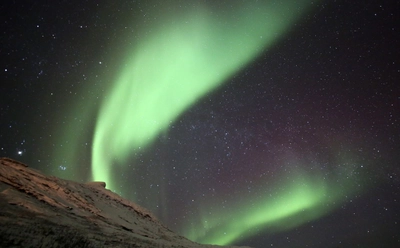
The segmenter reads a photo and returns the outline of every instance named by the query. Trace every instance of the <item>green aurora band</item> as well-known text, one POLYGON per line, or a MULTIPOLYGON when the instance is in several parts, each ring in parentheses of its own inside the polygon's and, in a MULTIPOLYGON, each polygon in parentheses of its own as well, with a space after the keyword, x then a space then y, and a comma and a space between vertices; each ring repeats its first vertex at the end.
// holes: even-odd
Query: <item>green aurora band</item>
MULTIPOLYGON (((153 10, 157 20, 140 29, 138 34, 139 38, 128 53, 127 60, 121 63, 121 71, 104 100, 99 111, 92 146, 92 179, 107 182, 107 188, 120 192, 114 180, 118 179, 116 171, 125 169, 124 163, 133 156, 136 150, 148 147, 157 136, 168 131, 168 126, 205 94, 217 88, 255 59, 280 39, 301 16, 312 7, 311 0, 297 1, 229 1, 230 8, 220 13, 203 4, 184 8, 178 12, 169 10, 170 1, 160 1, 158 10, 153 10)), ((279 180, 271 187, 258 182, 260 192, 269 192, 264 195, 239 193, 229 207, 210 212, 215 203, 200 203, 198 207, 199 219, 193 218, 184 225, 181 232, 191 240, 201 243, 224 245, 252 236, 259 232, 270 233, 287 230, 318 218, 331 211, 348 196, 359 191, 359 177, 355 177, 349 166, 333 173, 333 177, 327 181, 322 174, 301 171, 280 175, 279 180)), ((90 120, 95 107, 90 104, 76 103, 67 131, 61 137, 61 142, 56 142, 63 148, 57 150, 53 156, 53 164, 62 163, 69 166, 68 172, 58 172, 60 177, 74 178, 82 172, 77 159, 83 149, 74 145, 82 142, 85 129, 90 120), (72 118, 80 113, 79 118, 72 118)), ((356 163, 351 156, 345 157, 341 155, 337 164, 356 163)))
POLYGON ((348 158, 342 161, 343 167, 333 172, 329 180, 325 176, 303 171, 293 171, 289 174, 281 175, 282 182, 277 183, 267 191, 264 196, 258 196, 256 197, 251 194, 237 195, 241 202, 237 205, 224 208, 210 213, 211 206, 200 206, 201 211, 200 219, 193 223, 193 222, 184 229, 184 236, 198 243, 220 245, 229 245, 236 241, 244 239, 261 232, 266 235, 287 230, 301 225, 305 223, 319 218, 333 210, 349 197, 363 190, 362 183, 362 175, 355 176, 350 165, 345 165, 352 158, 348 158))
POLYGON ((180 11, 168 12, 168 6, 160 2, 161 8, 157 10, 158 20, 142 30, 141 38, 134 46, 120 74, 101 107, 95 129, 92 152, 92 179, 106 181, 109 189, 117 190, 112 175, 118 165, 122 165, 133 155, 135 150, 145 148, 161 133, 167 131, 169 125, 175 121, 181 114, 203 96, 221 85, 228 79, 247 65, 278 40, 305 11, 310 9, 312 1, 302 1, 261 1, 257 2, 243 1, 229 1, 229 7, 222 13, 208 9, 206 5, 199 4, 180 11))

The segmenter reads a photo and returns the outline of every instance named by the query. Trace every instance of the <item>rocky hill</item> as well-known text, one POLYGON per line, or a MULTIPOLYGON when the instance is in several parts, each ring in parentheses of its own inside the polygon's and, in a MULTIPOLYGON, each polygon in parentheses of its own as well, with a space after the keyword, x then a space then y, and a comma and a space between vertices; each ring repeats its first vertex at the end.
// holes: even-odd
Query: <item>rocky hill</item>
POLYGON ((156 219, 152 213, 108 190, 104 182, 93 182, 84 184, 45 175, 36 170, 29 168, 24 164, 8 158, 0 158, 0 247, 143 247, 218 247, 209 245, 200 245, 174 233, 156 219))

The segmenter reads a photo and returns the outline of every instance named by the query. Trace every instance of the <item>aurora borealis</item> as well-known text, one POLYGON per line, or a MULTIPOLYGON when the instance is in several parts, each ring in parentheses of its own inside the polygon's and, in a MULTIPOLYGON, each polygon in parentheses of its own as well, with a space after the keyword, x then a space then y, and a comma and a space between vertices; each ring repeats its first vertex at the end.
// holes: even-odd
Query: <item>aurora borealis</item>
MULTIPOLYGON (((222 19, 218 14, 210 15, 211 11, 201 5, 193 7, 181 13, 173 13, 156 23, 152 34, 145 38, 140 39, 113 86, 101 108, 97 120, 93 144, 92 171, 94 181, 106 181, 109 189, 116 190, 119 178, 112 176, 116 166, 126 166, 128 156, 138 149, 145 149, 161 132, 166 132, 179 116, 205 94, 218 87, 254 59, 284 34, 297 19, 310 3, 287 3, 280 1, 271 1, 265 4, 243 3, 233 7, 222 19)), ((214 214, 206 218, 207 226, 194 226, 190 234, 184 234, 193 241, 209 244, 227 245, 240 237, 247 236, 252 233, 255 226, 262 226, 281 222, 290 215, 299 215, 303 211, 313 212, 306 217, 302 215, 294 221, 283 225, 292 227, 320 216, 330 208, 325 206, 331 201, 339 201, 351 190, 345 187, 338 197, 334 186, 313 182, 314 178, 309 179, 295 174, 284 186, 287 190, 277 194, 277 200, 261 197, 250 210, 247 204, 242 205, 239 211, 248 212, 240 218, 233 218, 237 211, 214 214)), ((123 172, 125 168, 118 170, 123 172)))
POLYGON ((241 197, 242 205, 232 212, 221 211, 202 220, 203 227, 198 226, 186 235, 191 239, 203 243, 217 244, 224 245, 230 244, 237 239, 247 237, 256 233, 257 227, 262 230, 264 229, 268 232, 275 232, 293 228, 306 222, 320 217, 334 208, 334 205, 342 201, 346 194, 353 194, 357 184, 349 179, 348 175, 341 175, 342 178, 336 179, 336 182, 329 182, 322 180, 323 176, 313 177, 297 172, 294 177, 290 177, 282 182, 280 190, 276 185, 273 191, 275 193, 259 198, 262 199, 249 206, 248 202, 253 202, 249 197, 241 197))
MULTIPOLYGON (((93 145, 92 171, 94 180, 106 181, 111 189, 115 189, 112 177, 112 167, 117 163, 126 164, 126 159, 132 152, 140 147, 145 147, 154 140, 157 135, 164 131, 168 131, 168 126, 176 120, 182 112, 193 104, 206 93, 216 88, 241 69, 280 37, 310 4, 307 0, 295 4, 279 1, 272 1, 256 4, 236 2, 237 6, 232 6, 222 19, 217 11, 213 16, 211 11, 206 5, 198 4, 178 13, 173 12, 158 21, 153 28, 154 32, 147 37, 140 39, 126 63, 102 106, 97 121, 93 145)), ((154 11, 158 14, 162 13, 162 9, 154 11)))
POLYGON ((400 140, 399 96, 398 29, 394 24, 399 15, 393 11, 400 6, 392 1, 295 1, 168 1, 141 1, 40 3, 20 4, 9 2, 3 24, 4 32, 2 86, 0 101, 0 155, 14 158, 48 174, 82 182, 96 180, 105 181, 108 188, 148 209, 173 231, 199 243, 226 245, 245 245, 257 247, 396 247, 400 242, 398 233, 400 200, 399 160, 400 140))

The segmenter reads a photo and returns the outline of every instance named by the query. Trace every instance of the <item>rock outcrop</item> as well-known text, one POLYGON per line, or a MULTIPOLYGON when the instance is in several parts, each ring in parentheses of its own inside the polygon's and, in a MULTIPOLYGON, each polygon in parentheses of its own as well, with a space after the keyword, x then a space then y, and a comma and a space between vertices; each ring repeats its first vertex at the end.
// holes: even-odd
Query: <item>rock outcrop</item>
POLYGON ((8 158, 0 158, 0 247, 143 247, 217 247, 209 245, 201 245, 190 241, 185 238, 174 233, 157 220, 152 213, 108 190, 104 182, 93 182, 84 184, 58 178, 46 176, 22 163, 8 158))

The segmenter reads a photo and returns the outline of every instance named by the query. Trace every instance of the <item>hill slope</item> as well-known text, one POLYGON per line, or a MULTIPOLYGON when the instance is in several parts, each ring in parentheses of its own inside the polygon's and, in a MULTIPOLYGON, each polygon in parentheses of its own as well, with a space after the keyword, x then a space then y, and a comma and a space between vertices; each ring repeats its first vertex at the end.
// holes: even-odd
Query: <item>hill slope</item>
POLYGON ((43 175, 39 171, 29 168, 24 164, 8 158, 0 158, 0 247, 143 247, 217 247, 208 245, 201 245, 190 241, 185 238, 174 233, 157 220, 150 212, 110 191, 105 188, 105 182, 95 182, 84 184, 43 175))

